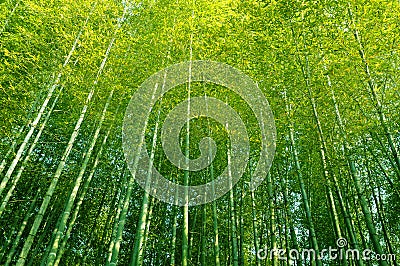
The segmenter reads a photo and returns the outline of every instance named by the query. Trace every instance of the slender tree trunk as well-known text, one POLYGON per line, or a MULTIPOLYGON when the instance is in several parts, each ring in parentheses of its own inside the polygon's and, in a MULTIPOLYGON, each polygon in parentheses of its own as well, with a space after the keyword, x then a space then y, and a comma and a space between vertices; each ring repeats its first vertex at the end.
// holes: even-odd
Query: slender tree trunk
POLYGON ((273 266, 277 266, 279 264, 278 259, 280 255, 275 251, 278 249, 277 244, 276 217, 275 208, 274 195, 272 185, 272 177, 270 172, 268 172, 267 177, 267 181, 268 201, 268 205, 270 217, 270 228, 271 250, 273 250, 274 254, 274 255, 272 259, 272 264, 273 266))
MULTIPOLYGON (((397 170, 400 171, 400 160, 398 151, 396 145, 390 132, 387 123, 386 117, 384 113, 383 108, 376 91, 377 87, 373 78, 372 77, 366 55, 365 54, 363 45, 357 28, 355 22, 351 8, 349 2, 348 13, 350 19, 354 37, 358 45, 358 51, 360 55, 362 62, 364 66, 364 71, 367 77, 368 81, 368 86, 370 90, 373 101, 375 105, 376 111, 377 111, 380 123, 385 134, 392 154, 397 167, 397 170)), ((384 262, 385 263, 380 265, 388 264, 384 262)))
MULTIPOLYGON (((215 266, 220 266, 220 255, 219 238, 218 221, 217 208, 215 199, 212 203, 213 222, 214 238, 214 250, 215 266)), ((211 163, 210 168, 210 174, 211 180, 214 180, 213 166, 211 163)), ((214 182, 212 185, 213 192, 215 191, 214 182)))
MULTIPOLYGON (((218 224, 218 220, 217 209, 216 200, 212 201, 212 212, 213 220, 214 240, 214 244, 213 246, 214 250, 215 266, 220 266, 220 254, 219 239, 218 224)), ((214 180, 214 170, 213 166, 214 166, 212 162, 208 162, 210 163, 210 181, 214 180)), ((211 137, 211 131, 209 119, 207 117, 207 121, 208 133, 211 137)), ((207 95, 205 95, 206 111, 208 114, 208 108, 207 95)), ((212 190, 214 194, 215 192, 215 186, 213 182, 212 184, 212 190)), ((211 149, 210 151, 209 158, 211 158, 211 149)), ((209 139, 209 143, 211 146, 211 139, 209 139)))
MULTIPOLYGON (((37 255, 40 251, 41 253, 41 248, 44 243, 44 238, 48 235, 47 232, 51 231, 52 226, 53 222, 57 216, 57 212, 53 211, 47 216, 43 224, 43 229, 37 241, 37 243, 34 249, 30 251, 30 259, 27 264, 28 266, 33 264, 35 261, 36 265, 38 262, 37 255)), ((50 209, 59 209, 58 202, 52 202, 52 205, 50 205, 50 209)), ((55 233, 53 229, 50 239, 54 239, 55 233)), ((44 257, 41 261, 41 266, 45 264, 45 259, 44 257)), ((47 248, 45 251, 46 255, 47 254, 49 250, 47 248)))
MULTIPOLYGON (((193 244, 194 240, 193 240, 195 235, 199 234, 199 232, 191 230, 189 232, 189 239, 188 252, 188 256, 189 260, 191 260, 192 254, 193 244)), ((192 208, 194 209, 194 218, 192 218, 192 223, 193 228, 196 228, 198 213, 199 207, 195 206, 197 207, 192 208)), ((192 260, 191 263, 193 263, 192 260)))
POLYGON ((58 85, 62 76, 64 68, 67 66, 78 44, 79 39, 82 34, 84 29, 86 26, 91 15, 91 11, 83 25, 76 37, 71 49, 68 54, 65 61, 52 86, 50 86, 49 90, 45 99, 36 117, 30 125, 29 130, 24 139, 17 152, 6 173, 0 184, 0 195, 1 195, 6 185, 26 148, 42 116, 43 115, 48 104, 53 95, 54 91, 58 85))
MULTIPOLYGON (((348 209, 345 203, 342 194, 335 176, 333 175, 336 190, 339 200, 340 205, 344 216, 344 220, 347 228, 350 239, 350 243, 351 247, 355 249, 360 250, 360 248, 356 236, 352 221, 351 220, 351 216, 348 209)), ((332 87, 329 75, 326 74, 328 87, 330 88, 333 105, 335 110, 335 114, 343 140, 344 144, 348 146, 347 141, 347 136, 345 130, 344 124, 342 120, 338 105, 336 99, 334 91, 332 87)), ((356 260, 357 264, 360 266, 364 265, 363 260, 356 260)), ((348 158, 348 153, 344 155, 348 158)))
POLYGON ((332 218, 335 231, 338 238, 342 238, 340 223, 336 208, 334 197, 331 189, 332 185, 330 179, 330 175, 332 175, 332 171, 329 167, 329 162, 327 152, 327 147, 318 113, 316 103, 311 86, 310 81, 310 74, 308 57, 306 54, 305 59, 305 66, 301 67, 311 105, 313 113, 314 118, 317 126, 318 132, 318 138, 320 146, 320 154, 322 163, 324 180, 328 183, 326 187, 327 191, 328 205, 330 206, 332 214, 332 218))
POLYGON ((142 257, 138 255, 140 254, 142 249, 145 235, 146 225, 148 215, 149 207, 149 195, 148 191, 150 190, 150 184, 152 172, 152 168, 154 163, 154 158, 156 150, 159 122, 161 107, 159 107, 157 119, 155 126, 150 155, 150 159, 148 168, 147 173, 146 186, 142 202, 141 212, 140 213, 135 237, 133 253, 131 259, 131 265, 138 265, 138 266, 142 264, 142 257))
POLYGON ((124 201, 125 201, 127 187, 128 185, 126 178, 128 171, 128 170, 125 165, 125 167, 121 172, 121 176, 123 177, 124 181, 121 186, 119 197, 119 201, 117 207, 114 222, 113 229, 110 237, 110 241, 107 258, 106 265, 110 265, 112 256, 112 254, 114 247, 115 242, 116 244, 117 238, 117 233, 119 221, 120 216, 124 201))
POLYGON ((205 203, 202 207, 202 223, 201 242, 201 259, 200 261, 202 266, 206 266, 206 255, 207 251, 206 246, 206 223, 207 225, 206 216, 206 205, 205 203))
MULTIPOLYGON (((257 255, 258 249, 259 251, 258 240, 257 219, 256 211, 255 194, 254 189, 250 191, 251 196, 252 208, 252 217, 253 235, 253 241, 256 254, 255 258, 256 262, 256 266, 260 266, 260 260, 257 255)), ((250 172, 250 179, 252 178, 251 175, 251 169, 250 172)), ((249 165, 249 169, 251 166, 252 165, 249 165)))
MULTIPOLYGON (((231 234, 232 250, 232 254, 233 266, 237 266, 239 265, 238 256, 238 243, 237 234, 236 221, 236 217, 234 203, 234 197, 232 181, 231 168, 231 162, 230 147, 228 147, 228 153, 227 151, 228 159, 228 166, 227 164, 228 170, 228 175, 230 187, 229 196, 230 194, 229 200, 230 212, 231 234)), ((225 127, 228 128, 228 125, 225 127)))
POLYGON ((5 30, 6 30, 9 23, 13 15, 18 7, 21 0, 17 0, 13 8, 9 14, 2 27, 0 31, 0 38, 5 30))
POLYGON ((14 140, 9 149, 3 158, 3 159, 0 165, 0 173, 1 175, 6 166, 8 157, 12 154, 10 153, 14 153, 15 148, 17 144, 17 142, 20 136, 24 130, 31 122, 29 119, 27 125, 25 125, 21 126, 17 134, 16 135, 14 140))
MULTIPOLYGON (((183 223, 182 246, 182 266, 188 266, 188 251, 189 247, 188 245, 189 237, 188 239, 189 229, 189 206, 188 197, 189 175, 189 170, 184 170, 184 182, 185 189, 184 193, 185 199, 185 204, 183 208, 183 223)), ((186 124, 185 147, 185 156, 186 164, 190 163, 189 162, 189 158, 190 144, 189 140, 190 126, 190 121, 188 120, 186 124)), ((190 116, 191 83, 192 73, 192 64, 189 64, 188 75, 188 101, 187 116, 190 116)), ((191 34, 190 38, 190 63, 192 62, 192 50, 193 34, 191 34)))
MULTIPOLYGON (((293 219, 291 215, 289 196, 288 179, 288 175, 289 173, 287 169, 285 177, 283 181, 283 197, 285 209, 287 223, 290 230, 290 238, 292 241, 294 249, 299 250, 299 246, 298 244, 296 231, 295 231, 293 223, 293 219)), ((302 259, 299 255, 298 261, 296 261, 296 265, 302 265, 302 259)), ((291 251, 287 251, 287 254, 290 255, 289 252, 291 251)))
MULTIPOLYGON (((89 254, 90 251, 94 249, 94 242, 93 238, 98 235, 97 232, 99 230, 97 224, 98 226, 98 220, 101 214, 101 211, 105 203, 105 198, 106 200, 107 193, 103 193, 101 196, 100 203, 95 211, 96 216, 95 214, 94 220, 91 227, 89 228, 93 228, 93 230, 91 230, 89 235, 87 239, 88 239, 88 241, 84 248, 83 254, 89 254)), ((87 255, 83 257, 83 265, 87 265, 86 260, 87 260, 89 256, 87 255)))
MULTIPOLYGON (((111 258, 107 264, 111 266, 115 266, 117 263, 122 237, 123 230, 126 222, 126 217, 128 212, 130 201, 131 196, 134 185, 136 172, 140 157, 139 156, 142 146, 136 151, 135 161, 134 159, 133 168, 134 170, 129 180, 126 194, 120 215, 114 243, 112 245, 112 249, 111 258)), ((144 142, 146 127, 147 129, 147 121, 145 121, 144 127, 142 130, 140 143, 144 142)), ((152 107, 154 101, 155 95, 158 85, 156 84, 152 95, 152 99, 150 104, 149 111, 152 107)))
MULTIPOLYGON (((378 216, 381 225, 383 236, 385 240, 388 250, 391 254, 395 254, 395 253, 391 244, 390 238, 386 227, 385 218, 383 214, 381 214, 385 211, 381 203, 380 191, 380 187, 377 184, 372 176, 371 170, 367 159, 366 165, 369 181, 370 182, 372 182, 372 188, 371 186, 373 201, 374 199, 374 203, 378 216), (377 195, 376 194, 375 189, 378 189, 379 200, 377 195)), ((393 264, 397 266, 397 264, 395 260, 394 259, 393 264)))
POLYGON ((155 204, 155 199, 153 196, 150 203, 150 208, 148 214, 148 218, 146 226, 145 235, 143 244, 142 249, 140 249, 139 253, 139 257, 142 257, 142 262, 140 263, 143 263, 144 256, 143 254, 147 244, 148 238, 151 222, 153 218, 153 211, 155 204))
POLYGON ((394 161, 394 160, 388 151, 386 146, 382 141, 379 136, 376 132, 370 131, 371 138, 374 139, 378 142, 382 149, 381 151, 382 151, 385 157, 386 158, 388 159, 391 165, 399 180, 400 180, 400 171, 398 168, 397 170, 396 164, 394 161))
POLYGON ((28 114, 27 121, 24 125, 20 127, 16 135, 15 136, 13 141, 10 147, 7 152, 3 158, 2 162, 0 164, 0 173, 1 175, 6 166, 7 162, 7 160, 10 156, 14 152, 20 137, 26 128, 28 128, 32 121, 32 117, 31 117, 34 113, 37 105, 41 98, 41 92, 39 92, 28 114))
POLYGON ((32 202, 31 203, 30 207, 23 220, 19 230, 15 239, 13 242, 10 252, 8 254, 7 259, 4 265, 6 266, 10 265, 11 262, 13 258, 20 240, 25 229, 29 219, 32 214, 33 211, 36 204, 37 199, 40 193, 40 188, 39 188, 32 202))
POLYGON ((177 226, 177 219, 178 209, 177 205, 172 207, 176 210, 173 212, 173 216, 172 233, 171 250, 171 260, 170 264, 171 266, 175 266, 176 265, 175 262, 176 244, 177 226))
POLYGON ((104 225, 102 234, 99 242, 103 244, 97 246, 97 255, 94 263, 97 265, 104 264, 104 260, 107 260, 107 257, 104 255, 107 255, 107 244, 108 235, 112 229, 114 212, 110 210, 112 210, 116 209, 118 204, 119 195, 121 191, 117 185, 113 183, 112 188, 113 194, 110 205, 109 204, 110 211, 107 212, 106 219, 104 220, 109 221, 109 222, 104 225))
POLYGON ((239 205, 240 211, 239 219, 240 237, 240 260, 239 264, 242 265, 244 265, 245 254, 244 253, 244 210, 243 212, 244 206, 244 201, 245 193, 243 192, 244 190, 244 184, 242 184, 242 186, 240 189, 240 207, 239 205))
POLYGON ((82 123, 84 118, 87 111, 88 105, 91 100, 95 90, 92 89, 88 96, 85 104, 81 112, 80 118, 78 120, 76 124, 73 132, 59 164, 55 174, 47 191, 39 211, 36 217, 27 239, 25 243, 19 258, 17 265, 24 265, 28 254, 32 245, 37 232, 39 228, 46 210, 54 192, 60 176, 70 153, 73 145, 78 134, 82 123))
MULTIPOLYGON (((367 147, 375 162, 376 163, 378 164, 380 171, 384 174, 385 178, 390 185, 393 190, 397 195, 400 199, 400 192, 397 185, 395 184, 394 183, 389 176, 386 169, 383 166, 380 159, 378 158, 372 150, 372 149, 368 144, 367 146, 367 141, 364 142, 364 147, 367 147)), ((400 178, 400 175, 399 176, 400 178)))
MULTIPOLYGON (((146 225, 144 240, 142 247, 139 251, 139 257, 141 257, 142 258, 141 263, 143 263, 144 257, 143 253, 146 248, 149 233, 150 229, 151 222, 153 218, 153 210, 156 204, 155 201, 155 197, 152 197, 150 204, 150 208, 148 212, 147 224, 146 225)), ((160 170, 162 161, 160 159, 158 170, 159 168, 160 170)), ((156 179, 155 186, 157 186, 158 182, 156 179)), ((154 188, 153 191, 156 192, 156 188, 154 188)))
POLYGON ((367 248, 368 246, 365 239, 364 232, 365 227, 362 224, 359 215, 360 211, 359 207, 356 202, 356 199, 354 195, 354 191, 353 187, 349 185, 349 189, 350 197, 345 197, 348 199, 346 203, 348 209, 350 210, 352 209, 350 205, 351 203, 353 207, 353 213, 355 213, 355 216, 357 224, 358 234, 360 235, 361 239, 362 246, 363 248, 367 248))
MULTIPOLYGON (((289 136, 292 149, 292 152, 295 165, 296 173, 299 181, 302 198, 308 224, 311 243, 314 250, 319 255, 319 248, 317 240, 313 222, 311 212, 309 201, 304 182, 302 174, 299 160, 297 150, 295 144, 294 133, 294 129, 293 124, 290 119, 290 115, 289 111, 290 109, 286 97, 286 91, 285 94, 286 110, 289 121, 289 136)), ((317 260, 317 265, 322 266, 321 260, 317 260)))
POLYGON ((58 99, 62 92, 63 87, 61 87, 46 116, 44 121, 41 126, 39 130, 22 163, 21 166, 18 171, 17 174, 12 181, 12 184, 3 200, 2 201, 0 208, 0 218, 8 203, 8 202, 13 193, 18 182, 29 161, 32 154, 35 148, 46 125, 55 106, 58 101, 58 99))
MULTIPOLYGON (((189 233, 189 215, 188 204, 186 204, 183 209, 183 225, 182 244, 182 266, 187 266, 188 264, 188 251, 189 247, 188 243, 189 239, 188 235, 189 233)), ((187 170, 185 170, 184 179, 184 185, 187 186, 189 178, 189 174, 187 170)), ((186 191, 185 196, 186 202, 188 202, 187 192, 186 191)))
MULTIPOLYGON (((176 190, 174 199, 175 205, 171 207, 174 209, 173 214, 172 234, 171 249, 170 248, 171 257, 171 261, 170 265, 173 266, 177 265, 175 264, 175 260, 176 250, 177 230, 177 223, 178 213, 180 209, 177 205, 178 201, 178 190, 176 190)), ((179 168, 177 171, 176 180, 174 180, 176 183, 179 177, 179 168)))
MULTIPOLYGON (((30 249, 37 231, 38 230, 46 210, 54 192, 60 176, 61 176, 63 169, 71 151, 76 138, 80 130, 81 125, 84 119, 89 105, 95 92, 94 86, 90 91, 86 100, 84 107, 83 107, 79 118, 76 124, 73 132, 59 164, 55 174, 49 187, 35 220, 28 237, 25 243, 19 258, 17 265, 23 265, 25 261, 30 249)), ((100 66, 95 80, 93 85, 96 85, 101 74, 103 70, 109 54, 114 43, 117 30, 121 27, 121 23, 118 23, 117 29, 115 32, 114 36, 111 40, 107 49, 103 60, 100 66)), ((123 19, 125 15, 126 11, 125 9, 122 17, 123 19)))
POLYGON ((113 95, 113 89, 110 93, 101 115, 99 123, 95 132, 92 138, 90 146, 87 151, 79 173, 77 178, 76 178, 74 186, 71 192, 63 213, 60 217, 60 222, 58 227, 56 230, 56 236, 52 244, 51 251, 47 261, 47 265, 52 265, 54 264, 59 246, 60 239, 61 239, 63 234, 74 203, 76 198, 83 179, 84 174, 95 146, 100 133, 101 128, 105 118, 107 110, 113 95))
MULTIPOLYGON (((54 265, 58 265, 61 259, 61 258, 65 251, 65 247, 71 233, 79 212, 88 189, 95 172, 100 161, 101 156, 112 128, 110 127, 103 139, 102 143, 98 152, 95 158, 94 163, 90 172, 84 183, 83 188, 82 186, 82 191, 79 197, 70 220, 67 230, 63 238, 58 251, 54 265)), ((121 176, 124 177, 125 170, 121 171, 121 176)), ((123 198, 121 190, 120 200, 121 202, 123 198)), ((125 180, 122 184, 122 186, 126 184, 125 180)), ((118 107, 116 112, 118 114, 118 107)), ((115 125, 115 119, 113 123, 115 125)), ((121 208, 117 208, 118 211, 121 208)))
MULTIPOLYGON (((339 125, 339 129, 343 139, 343 144, 345 153, 349 166, 351 175, 353 179, 358 198, 360 201, 361 206, 366 222, 367 226, 375 251, 380 254, 384 254, 380 244, 373 221, 362 187, 355 165, 352 155, 351 149, 347 139, 346 131, 336 104, 335 107, 336 116, 339 125)), ((379 263, 381 266, 385 266, 388 264, 384 261, 380 261, 379 263)), ((336 102, 333 91, 331 90, 332 95, 334 102, 336 102)))

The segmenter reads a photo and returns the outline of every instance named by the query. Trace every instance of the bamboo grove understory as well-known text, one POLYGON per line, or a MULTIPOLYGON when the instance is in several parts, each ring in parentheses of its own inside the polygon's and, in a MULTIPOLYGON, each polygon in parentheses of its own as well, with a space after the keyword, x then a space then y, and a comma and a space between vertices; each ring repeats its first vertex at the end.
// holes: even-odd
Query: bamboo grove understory
POLYGON ((0 265, 257 265, 364 265, 397 266, 400 256, 400 16, 400 0, 299 1, 224 0, 162 1, 5 0, 0 2, 0 100, 2 109, 0 123, 0 265), (218 148, 213 161, 207 168, 195 172, 179 169, 168 161, 160 141, 163 122, 174 107, 192 97, 214 97, 230 106, 245 124, 250 143, 250 157, 242 178, 222 197, 207 204, 182 207, 162 202, 140 187, 126 163, 122 147, 122 130, 125 111, 133 94, 149 76, 174 64, 194 60, 211 60, 233 66, 253 79, 268 101, 273 112, 276 128, 276 151, 273 163, 262 184, 253 192, 249 184, 260 156, 261 129, 251 108, 240 96, 223 86, 190 80, 167 93, 154 104, 142 135, 151 163, 168 180, 184 185, 200 185, 215 179, 226 169, 230 170, 233 161, 227 127, 210 118, 198 117, 187 121, 180 134, 180 149, 188 160, 200 157, 199 142, 204 136, 213 139, 218 148), (291 259, 292 252, 313 249, 317 255, 333 247, 344 252, 348 250, 371 251, 372 259, 310 257, 291 259), (269 255, 269 251, 283 249, 282 257, 269 255))

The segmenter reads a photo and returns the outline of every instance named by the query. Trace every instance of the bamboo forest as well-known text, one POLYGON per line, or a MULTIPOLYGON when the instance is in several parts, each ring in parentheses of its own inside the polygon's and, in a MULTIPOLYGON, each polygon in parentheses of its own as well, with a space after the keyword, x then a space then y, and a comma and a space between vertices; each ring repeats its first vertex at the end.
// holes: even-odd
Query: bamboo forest
POLYGON ((171 265, 190 266, 289 265, 398 266, 400 260, 400 1, 394 0, 91 0, 0 0, 0 214, 0 265, 171 265))

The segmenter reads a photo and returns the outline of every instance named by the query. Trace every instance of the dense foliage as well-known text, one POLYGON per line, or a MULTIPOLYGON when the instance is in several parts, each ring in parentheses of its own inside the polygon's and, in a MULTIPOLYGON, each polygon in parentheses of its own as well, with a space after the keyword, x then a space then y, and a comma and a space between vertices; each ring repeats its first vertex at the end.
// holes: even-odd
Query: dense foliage
MULTIPOLYGON (((150 1, 7 0, 0 2, 0 112, 0 265, 11 265, 237 265, 290 265, 284 260, 257 259, 257 251, 262 248, 302 249, 311 248, 318 250, 337 246, 336 239, 347 238, 348 248, 371 249, 377 254, 400 254, 400 114, 399 110, 400 98, 400 2, 379 0, 286 1, 236 0, 212 1, 150 1), (254 80, 267 98, 274 113, 277 136, 275 159, 267 177, 253 194, 248 185, 254 165, 259 159, 260 130, 250 107, 236 94, 224 87, 200 82, 191 84, 191 96, 209 95, 229 104, 244 120, 251 142, 251 158, 244 176, 231 192, 212 203, 191 207, 172 206, 154 199, 134 182, 134 176, 128 171, 122 149, 122 127, 125 110, 131 97, 143 81, 153 74, 173 64, 189 60, 211 60, 226 63, 242 71, 254 80)), ((204 117, 190 120, 190 143, 198 144, 201 138, 208 136, 215 140, 219 149, 212 166, 192 174, 187 181, 184 172, 169 163, 158 141, 152 151, 153 139, 159 140, 160 131, 156 131, 170 110, 188 97, 188 86, 179 86, 155 104, 145 132, 148 151, 155 156, 155 165, 169 180, 179 183, 202 184, 220 174, 229 165, 228 154, 229 138, 224 126, 204 117)), ((293 262, 298 264, 363 265, 397 265, 396 261, 331 260, 322 259, 293 262)), ((190 159, 199 156, 199 149, 190 149, 190 159)), ((184 130, 181 135, 183 151, 186 136, 184 130)))

